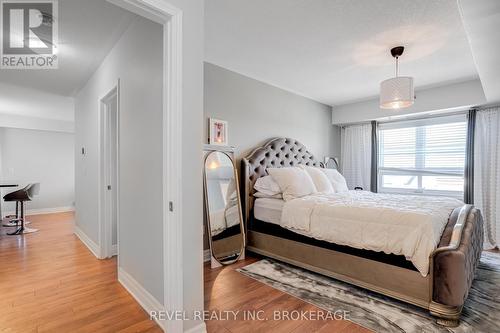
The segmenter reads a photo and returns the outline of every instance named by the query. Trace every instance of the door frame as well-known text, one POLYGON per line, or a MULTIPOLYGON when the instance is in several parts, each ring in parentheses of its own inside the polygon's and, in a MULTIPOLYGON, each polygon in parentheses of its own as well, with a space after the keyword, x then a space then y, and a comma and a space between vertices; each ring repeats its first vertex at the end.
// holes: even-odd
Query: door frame
MULTIPOLYGON (((119 183, 118 181, 120 173, 119 169, 120 133, 119 127, 120 117, 120 86, 119 81, 103 96, 99 100, 99 141, 100 145, 99 150, 99 179, 98 183, 99 189, 99 202, 98 206, 99 216, 99 237, 100 259, 105 259, 119 254, 119 224, 120 218, 119 213, 120 209, 119 196, 119 183), (107 158, 103 155, 106 153, 107 137, 108 130, 105 126, 109 124, 106 118, 108 103, 112 98, 116 98, 116 143, 116 151, 115 155, 116 163, 116 185, 114 190, 116 194, 117 243, 115 252, 113 249, 112 242, 112 225, 108 217, 109 212, 108 208, 110 204, 109 192, 107 189, 107 173, 106 166, 107 158)), ((118 267, 120 266, 118 255, 118 267)))
MULTIPOLYGON (((182 224, 182 121, 182 55, 182 38, 183 34, 182 25, 182 10, 172 5, 166 0, 106 0, 110 3, 163 25, 163 121, 163 159, 163 234, 164 310, 170 313, 183 309, 183 289, 182 224)), ((162 328, 171 333, 183 332, 183 320, 166 320, 162 328)))

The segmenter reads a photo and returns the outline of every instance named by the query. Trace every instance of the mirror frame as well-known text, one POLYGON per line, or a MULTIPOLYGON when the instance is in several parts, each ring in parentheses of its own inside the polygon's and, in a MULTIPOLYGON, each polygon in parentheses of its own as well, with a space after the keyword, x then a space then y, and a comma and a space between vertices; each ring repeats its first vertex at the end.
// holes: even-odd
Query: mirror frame
POLYGON ((246 240, 245 225, 243 219, 242 209, 241 202, 241 195, 240 191, 238 175, 236 165, 234 159, 227 153, 223 151, 217 150, 210 150, 205 156, 203 162, 203 172, 204 194, 205 211, 207 222, 207 234, 209 239, 210 251, 211 256, 221 265, 229 265, 234 263, 238 261, 244 252, 246 247, 246 240), (206 163, 209 156, 214 153, 218 153, 226 155, 228 157, 232 164, 235 181, 237 195, 241 234, 242 240, 242 244, 239 255, 234 259, 230 261, 222 262, 214 255, 213 251, 213 247, 211 231, 211 225, 209 208, 208 199, 207 178, 206 167, 206 163))

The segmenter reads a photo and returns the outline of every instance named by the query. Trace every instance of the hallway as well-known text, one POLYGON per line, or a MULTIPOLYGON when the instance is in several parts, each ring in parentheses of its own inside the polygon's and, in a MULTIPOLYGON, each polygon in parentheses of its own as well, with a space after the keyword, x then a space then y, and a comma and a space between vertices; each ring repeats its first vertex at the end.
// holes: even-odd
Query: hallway
POLYGON ((0 316, 0 332, 24 333, 31 332, 162 332, 117 280, 116 258, 108 260, 98 260, 73 233, 74 213, 59 213, 29 216, 28 220, 32 222, 31 226, 41 230, 37 233, 20 236, 6 236, 7 228, 0 227, 0 307, 2 312, 0 316))

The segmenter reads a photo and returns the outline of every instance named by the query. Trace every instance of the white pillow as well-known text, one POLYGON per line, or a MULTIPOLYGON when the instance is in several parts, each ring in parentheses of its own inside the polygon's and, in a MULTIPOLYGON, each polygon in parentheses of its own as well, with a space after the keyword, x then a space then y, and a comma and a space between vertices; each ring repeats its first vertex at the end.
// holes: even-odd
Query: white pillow
POLYGON ((279 199, 283 199, 283 197, 282 193, 280 193, 273 195, 268 195, 261 192, 255 192, 253 195, 254 197, 259 198, 268 198, 279 199))
POLYGON ((267 171, 280 187, 283 193, 283 199, 287 201, 315 193, 317 191, 311 178, 304 169, 297 167, 286 167, 282 168, 268 168, 267 171))
POLYGON ((271 176, 265 176, 257 179, 254 185, 254 188, 256 191, 268 196, 273 196, 279 194, 283 193, 282 192, 281 188, 279 186, 271 176))
POLYGON ((321 168, 320 170, 327 176, 330 181, 335 192, 336 193, 338 193, 347 192, 348 190, 347 184, 345 179, 337 170, 333 169, 331 169, 321 168))
POLYGON ((332 184, 327 176, 321 171, 320 170, 321 168, 314 167, 308 166, 299 166, 302 168, 306 171, 313 181, 314 184, 318 193, 334 193, 334 190, 332 184))

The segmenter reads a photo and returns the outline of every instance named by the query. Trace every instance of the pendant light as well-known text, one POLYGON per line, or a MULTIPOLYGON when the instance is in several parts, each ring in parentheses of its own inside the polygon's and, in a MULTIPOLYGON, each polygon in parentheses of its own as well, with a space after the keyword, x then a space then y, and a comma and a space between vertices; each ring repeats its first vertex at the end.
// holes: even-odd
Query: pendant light
POLYGON ((391 54, 395 59, 395 77, 381 82, 380 87, 380 108, 385 109, 397 109, 406 108, 412 106, 414 102, 414 92, 413 77, 407 77, 399 76, 399 57, 404 53, 404 46, 398 46, 391 49, 391 54))

